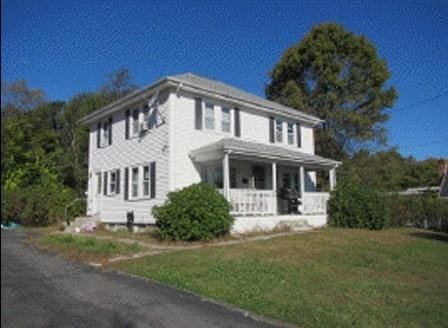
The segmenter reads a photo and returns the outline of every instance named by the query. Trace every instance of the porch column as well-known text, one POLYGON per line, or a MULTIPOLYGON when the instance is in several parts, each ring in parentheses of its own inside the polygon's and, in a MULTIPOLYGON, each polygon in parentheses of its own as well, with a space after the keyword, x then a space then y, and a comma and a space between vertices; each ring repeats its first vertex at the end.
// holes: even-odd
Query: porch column
POLYGON ((299 171, 299 178, 300 196, 301 204, 299 205, 299 209, 300 213, 304 214, 304 210, 305 206, 304 203, 305 181, 305 170, 304 166, 300 166, 299 171))
POLYGON ((334 189, 336 185, 336 177, 335 168, 333 168, 329 170, 329 183, 330 191, 334 190, 334 189))
POLYGON ((277 196, 277 164, 276 162, 272 162, 272 190, 274 195, 273 200, 273 209, 274 213, 278 213, 277 206, 278 208, 277 201, 278 203, 277 196))
POLYGON ((229 155, 226 151, 224 154, 222 165, 223 171, 223 186, 224 196, 229 202, 230 198, 230 183, 229 164, 229 155))
POLYGON ((300 166, 299 172, 300 186, 300 197, 303 198, 305 190, 305 170, 304 166, 300 166))

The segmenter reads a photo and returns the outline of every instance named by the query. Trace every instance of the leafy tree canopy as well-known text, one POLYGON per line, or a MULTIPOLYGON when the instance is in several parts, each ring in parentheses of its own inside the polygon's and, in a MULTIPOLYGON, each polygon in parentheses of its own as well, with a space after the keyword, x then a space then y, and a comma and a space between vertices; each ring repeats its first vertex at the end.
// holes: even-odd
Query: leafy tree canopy
POLYGON ((324 156, 340 159, 358 149, 360 145, 386 143, 384 123, 390 118, 385 109, 392 107, 397 97, 396 88, 386 86, 390 74, 385 60, 379 57, 375 47, 362 35, 357 35, 334 23, 324 23, 314 28, 297 44, 288 49, 270 73, 271 80, 265 91, 268 98, 310 114, 318 116, 326 121, 325 129, 316 131, 316 151, 324 156))

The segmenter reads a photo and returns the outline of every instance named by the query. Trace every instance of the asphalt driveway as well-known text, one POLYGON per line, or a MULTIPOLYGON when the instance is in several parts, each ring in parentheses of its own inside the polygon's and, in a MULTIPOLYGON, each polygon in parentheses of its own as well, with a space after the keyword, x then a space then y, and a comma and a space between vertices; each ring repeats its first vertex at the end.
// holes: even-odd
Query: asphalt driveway
POLYGON ((67 261, 54 254, 41 251, 23 243, 26 236, 22 231, 1 231, 1 327, 184 327, 272 327, 272 325, 230 308, 210 302, 194 295, 109 270, 99 269, 67 261))

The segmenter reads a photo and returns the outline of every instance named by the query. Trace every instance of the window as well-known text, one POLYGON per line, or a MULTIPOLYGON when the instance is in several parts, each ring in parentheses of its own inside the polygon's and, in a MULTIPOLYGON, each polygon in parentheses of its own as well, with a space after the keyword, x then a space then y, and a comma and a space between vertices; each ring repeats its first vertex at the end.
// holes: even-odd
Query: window
POLYGON ((288 122, 287 126, 287 130, 288 144, 293 145, 294 143, 294 124, 288 122))
POLYGON ((206 103, 205 110, 205 128, 210 130, 214 130, 215 126, 214 107, 214 105, 209 103, 206 103))
POLYGON ((97 194, 101 194, 102 188, 102 174, 103 173, 100 172, 96 173, 97 184, 97 188, 96 192, 97 194))
POLYGON ((106 121, 102 123, 102 134, 101 143, 101 147, 105 147, 105 146, 109 145, 109 134, 110 130, 109 123, 110 122, 106 121))
POLYGON ((143 196, 149 196, 150 194, 150 167, 148 166, 144 166, 143 169, 143 196))
POLYGON ((223 188, 223 171, 221 166, 216 166, 214 167, 213 176, 213 182, 217 188, 223 188))
POLYGON ((230 168, 230 188, 237 188, 237 172, 236 168, 230 168))
POLYGON ((283 188, 290 188, 291 186, 291 178, 289 173, 284 173, 283 176, 283 188))
POLYGON ((149 129, 150 127, 150 109, 148 105, 145 105, 143 109, 143 123, 144 129, 149 129))
POLYGON ((115 171, 111 171, 110 174, 109 181, 110 179, 109 186, 109 194, 115 194, 117 190, 116 191, 117 181, 117 172, 115 171))
POLYGON ((230 115, 230 108, 222 107, 221 118, 221 128, 222 132, 230 133, 230 126, 231 122, 230 115))
POLYGON ((276 138, 276 142, 281 143, 283 142, 283 122, 279 120, 276 120, 275 123, 276 138))
POLYGON ((138 134, 139 132, 139 109, 134 109, 132 113, 132 133, 134 136, 138 134))
POLYGON ((138 197, 139 177, 139 168, 137 167, 133 167, 131 173, 132 173, 131 184, 131 195, 133 198, 138 197))

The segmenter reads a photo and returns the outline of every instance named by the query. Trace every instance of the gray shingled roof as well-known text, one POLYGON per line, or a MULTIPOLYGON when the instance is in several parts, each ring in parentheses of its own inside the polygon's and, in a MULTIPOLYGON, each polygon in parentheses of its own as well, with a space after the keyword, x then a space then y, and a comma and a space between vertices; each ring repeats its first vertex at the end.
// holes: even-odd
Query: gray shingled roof
POLYGON ((290 149, 285 147, 246 141, 240 139, 230 138, 226 138, 217 142, 204 146, 192 151, 190 155, 194 157, 198 155, 205 154, 212 152, 223 152, 227 150, 235 154, 251 156, 261 156, 282 161, 309 164, 310 166, 335 167, 341 164, 340 162, 315 155, 304 153, 298 150, 290 149))
POLYGON ((314 116, 303 113, 297 110, 263 98, 239 89, 219 81, 206 78, 190 73, 185 73, 183 74, 175 75, 167 77, 168 79, 206 90, 210 92, 239 100, 278 111, 287 115, 298 115, 304 119, 318 122, 322 120, 314 116))
POLYGON ((218 95, 237 101, 254 105, 272 112, 276 114, 282 114, 288 116, 292 116, 314 125, 323 121, 315 116, 306 114, 295 109, 281 105, 277 103, 260 97, 218 81, 199 76, 192 73, 185 73, 176 75, 168 76, 157 81, 107 105, 82 118, 79 122, 91 122, 106 116, 116 111, 134 99, 141 97, 142 93, 150 92, 165 83, 169 82, 177 84, 182 84, 191 88, 218 95))

